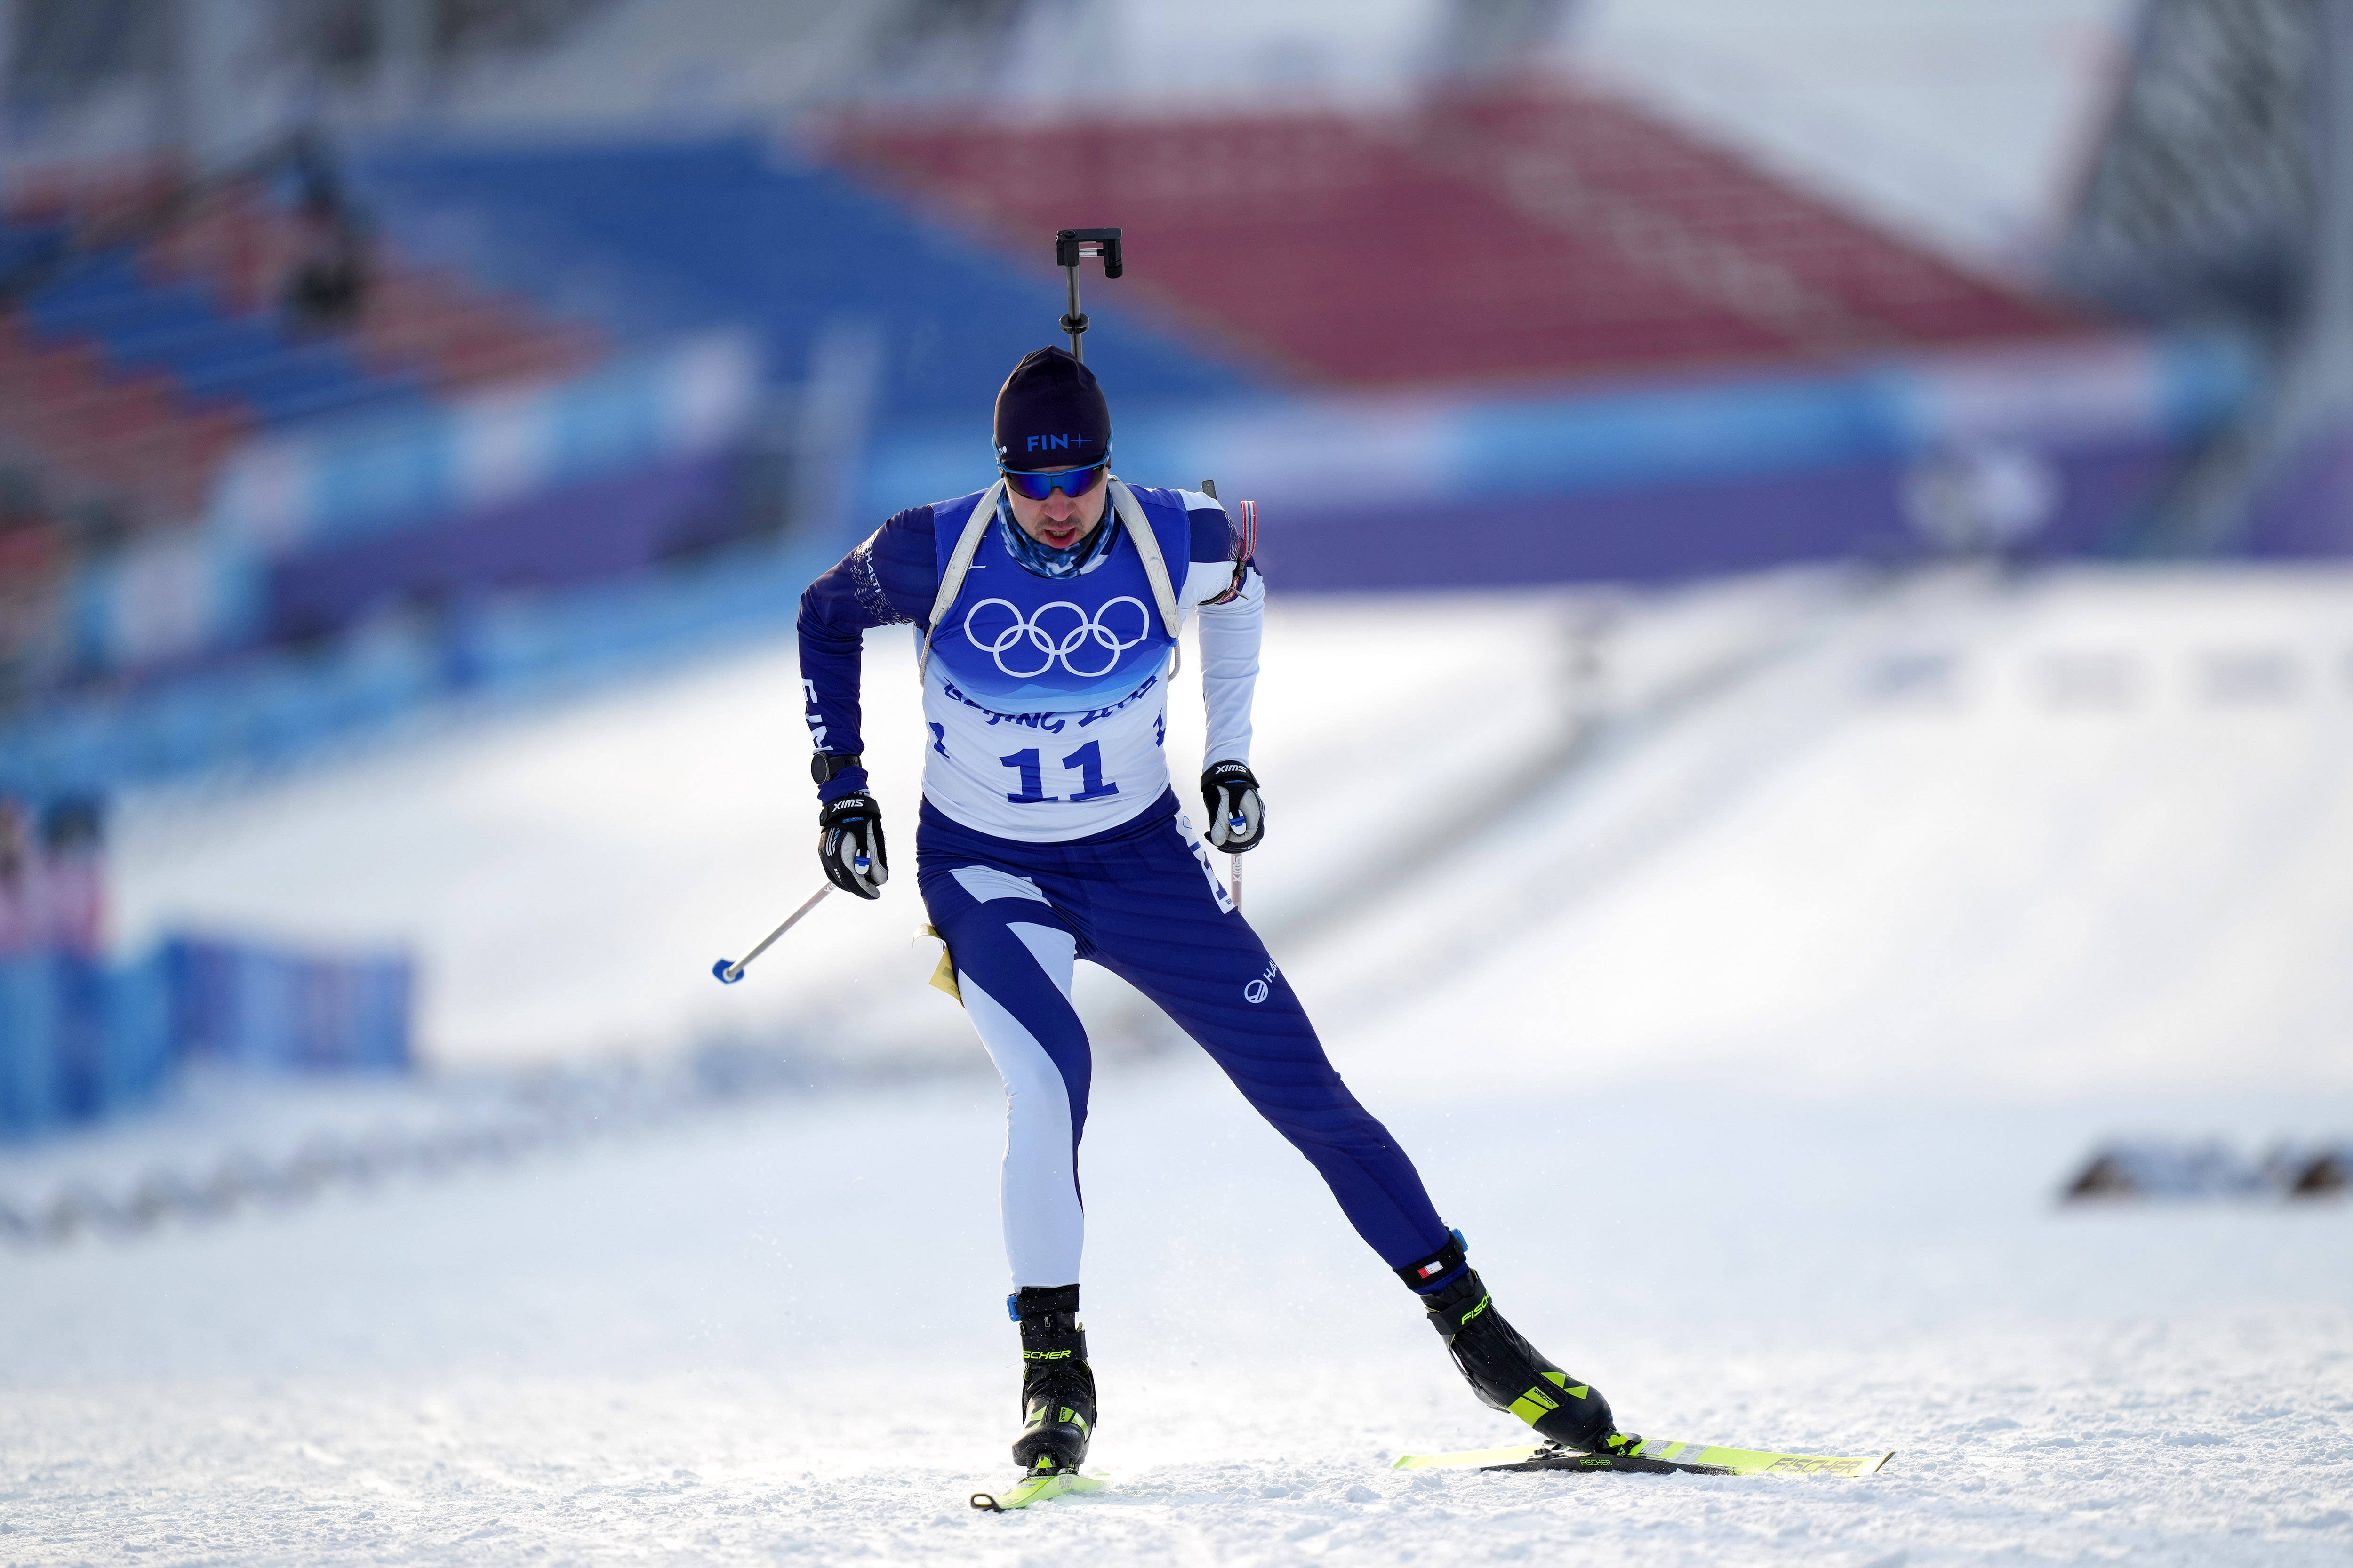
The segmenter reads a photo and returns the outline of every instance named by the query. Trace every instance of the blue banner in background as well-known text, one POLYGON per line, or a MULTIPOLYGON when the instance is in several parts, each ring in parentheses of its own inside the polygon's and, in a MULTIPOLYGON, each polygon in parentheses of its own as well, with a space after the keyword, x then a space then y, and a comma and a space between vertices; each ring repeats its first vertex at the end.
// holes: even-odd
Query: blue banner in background
MULTIPOLYGON (((2214 429, 2253 394, 2261 366, 2239 339, 2200 335, 2161 339, 2134 334, 1736 378, 1680 379, 1548 395, 1306 398, 1122 412, 1114 386, 1114 468, 1138 482, 1190 487, 1215 477, 1223 495, 1261 501, 1271 542, 1286 516, 1368 517, 1514 500, 1546 503, 1528 510, 1490 512, 1495 561, 1511 559, 1524 532, 1573 525, 1575 501, 1653 489, 1668 498, 1715 483, 1865 468, 1893 471, 1948 447, 2012 443, 2052 459, 2123 447, 2169 449, 2214 429)), ((1877 526, 1876 508, 1852 539, 1831 518, 1776 545, 1767 531, 1749 542, 1720 536, 1740 521, 1708 510, 1682 529, 1671 504, 1659 509, 1645 547, 1608 574, 1654 579, 1743 564, 1839 557, 1877 526)), ((901 434, 875 445, 861 486, 862 514, 872 523, 903 508, 977 489, 993 473, 984 409, 967 426, 901 434)), ((1532 551, 1574 576, 1573 553, 1531 537, 1532 551)), ((1498 568, 1487 581, 1544 581, 1498 568)))
POLYGON ((0 1136, 25 1137, 69 1124, 88 1123, 153 1100, 167 1081, 174 1060, 164 968, 154 956, 121 969, 110 969, 95 959, 64 952, 37 952, 0 959, 0 1136))
POLYGON ((216 939, 174 937, 139 961, 115 969, 79 953, 47 951, 0 958, 0 1137, 19 1139, 103 1120, 155 1100, 185 1062, 206 1059, 242 1070, 270 1072, 406 1072, 413 1067, 414 966, 402 955, 322 955, 216 939))
POLYGON ((270 630, 269 574, 276 564, 359 542, 406 533, 582 484, 660 468, 725 448, 750 421, 760 395, 760 364, 743 334, 718 332, 604 367, 572 381, 476 395, 267 437, 244 448, 224 468, 201 525, 143 542, 82 568, 70 585, 69 611, 77 664, 87 671, 126 672, 247 645, 270 630))
POLYGON ((46 1131, 62 1120, 58 1041, 63 1030, 60 1011, 61 994, 49 953, 36 953, 0 958, 0 1136, 22 1137, 46 1131))
POLYGON ((326 957, 219 940, 177 937, 166 941, 161 952, 171 1001, 171 1032, 178 1056, 265 1070, 405 1071, 411 1066, 410 1023, 414 978, 411 962, 401 956, 326 957))
MULTIPOLYGON (((2052 501, 2026 542, 2039 555, 2129 554, 2129 531, 2194 441, 2219 426, 2251 395, 2260 365, 2249 349, 2228 338, 2125 336, 1725 381, 1695 380, 1514 398, 1293 398, 1120 411, 1114 466, 1143 481, 1188 486, 1215 477, 1224 496, 1261 501, 1261 555, 1279 591, 1384 591, 1577 582, 1667 581, 1809 562, 1899 559, 1930 552, 1907 490, 1922 462, 1951 449, 1996 448, 2046 480, 2052 501)), ((839 523, 582 585, 450 599, 429 614, 388 617, 301 653, 262 654, 35 708, 0 726, 0 787, 37 796, 171 776, 229 763, 273 765, 450 699, 505 701, 788 626, 807 582, 893 510, 979 488, 992 471, 985 405, 966 423, 879 439, 839 523)), ((289 560, 248 584, 247 614, 344 625, 363 600, 376 542, 360 538, 289 560)), ((550 535, 532 503, 470 520, 486 525, 429 556, 436 567, 498 578, 504 552, 536 550, 550 535)))

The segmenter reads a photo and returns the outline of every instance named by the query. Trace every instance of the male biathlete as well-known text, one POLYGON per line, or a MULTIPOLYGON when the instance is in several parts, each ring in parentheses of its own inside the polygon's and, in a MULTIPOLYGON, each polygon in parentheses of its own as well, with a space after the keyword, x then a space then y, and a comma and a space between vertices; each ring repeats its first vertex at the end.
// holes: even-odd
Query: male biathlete
POLYGON ((1083 1214, 1076 1163, 1091 1081, 1090 1045, 1070 999, 1074 960, 1088 958, 1135 985, 1209 1053, 1257 1110, 1316 1166, 1361 1237, 1413 1289, 1477 1396, 1563 1446, 1600 1453, 1631 1450, 1601 1394, 1551 1364, 1504 1320, 1401 1150, 1335 1072, 1293 989, 1223 889, 1170 784, 1162 742, 1181 620, 1196 613, 1208 740, 1200 784, 1211 846, 1237 854, 1258 847, 1266 820, 1248 752, 1264 593, 1254 563, 1218 501, 1200 492, 1128 487, 1110 473, 1112 422, 1093 374, 1060 347, 1025 356, 998 392, 994 420, 1000 478, 983 491, 898 512, 812 584, 802 598, 797 628, 820 799, 819 858, 834 887, 872 900, 889 877, 881 816, 860 763, 860 634, 881 625, 914 626, 928 736, 917 838, 918 882, 933 924, 944 939, 962 1000, 1003 1079, 1009 1104, 1001 1205, 1025 1368, 1016 1460, 1034 1474, 1075 1470, 1086 1455, 1098 1408, 1079 1310, 1083 1214))

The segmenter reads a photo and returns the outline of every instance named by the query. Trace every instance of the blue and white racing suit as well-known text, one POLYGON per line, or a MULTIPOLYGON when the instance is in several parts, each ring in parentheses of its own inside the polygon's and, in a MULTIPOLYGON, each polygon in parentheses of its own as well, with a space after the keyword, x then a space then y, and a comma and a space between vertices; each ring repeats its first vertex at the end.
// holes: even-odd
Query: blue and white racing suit
MULTIPOLYGON (((1448 1237, 1410 1162, 1335 1073, 1290 984, 1229 898, 1171 788, 1164 748, 1167 688, 1176 656, 1138 549, 1107 505, 1103 526, 1115 531, 1077 575, 1051 579, 1026 567, 1005 543, 1010 520, 1000 504, 949 611, 929 624, 954 550, 984 491, 896 514, 807 590, 798 623, 807 720, 819 752, 860 753, 860 634, 875 626, 911 622, 929 652, 923 680, 928 742, 917 837, 919 889, 948 949, 963 999, 1008 1092, 1008 1137, 1003 1173, 1004 1232, 1016 1288, 1078 1282, 1084 1228, 1077 1162, 1091 1080, 1090 1046, 1070 999, 1074 961, 1089 958, 1135 985, 1210 1054, 1258 1110, 1315 1164, 1361 1237, 1394 1268, 1443 1247, 1448 1237)), ((1133 492, 1159 545, 1183 614, 1198 615, 1209 761, 1247 761, 1264 588, 1218 502, 1198 492, 1136 488, 1133 492)), ((827 800, 867 787, 864 770, 848 769, 819 791, 827 800)))

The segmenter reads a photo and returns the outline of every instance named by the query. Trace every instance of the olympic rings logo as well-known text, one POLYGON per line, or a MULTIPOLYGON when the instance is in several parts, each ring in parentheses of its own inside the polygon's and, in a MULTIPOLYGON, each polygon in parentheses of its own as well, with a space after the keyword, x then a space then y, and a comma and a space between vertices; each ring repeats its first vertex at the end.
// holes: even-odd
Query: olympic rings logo
POLYGON ((976 649, 990 654, 999 670, 1018 679, 1042 676, 1058 664, 1068 673, 1086 679, 1109 674, 1124 652, 1146 641, 1152 626, 1151 614, 1138 598, 1125 595, 1110 600, 1091 615, 1073 603, 1060 601, 1044 605, 1026 617, 1016 605, 1001 598, 987 598, 971 606, 964 624, 965 635, 976 649), (1123 637, 1129 620, 1122 606, 1133 612, 1134 637, 1123 637), (1000 614, 983 615, 993 606, 999 606, 1000 614))

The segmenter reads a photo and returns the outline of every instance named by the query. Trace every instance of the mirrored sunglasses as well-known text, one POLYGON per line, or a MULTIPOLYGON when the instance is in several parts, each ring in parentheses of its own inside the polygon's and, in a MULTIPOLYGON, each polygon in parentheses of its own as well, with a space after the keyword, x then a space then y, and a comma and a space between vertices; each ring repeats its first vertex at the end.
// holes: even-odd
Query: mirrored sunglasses
POLYGON ((1089 467, 1047 471, 1000 469, 1010 488, 1029 499, 1043 501, 1058 488, 1067 496, 1075 499, 1091 489, 1107 469, 1107 458, 1089 467))

